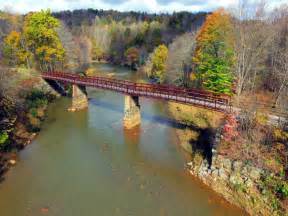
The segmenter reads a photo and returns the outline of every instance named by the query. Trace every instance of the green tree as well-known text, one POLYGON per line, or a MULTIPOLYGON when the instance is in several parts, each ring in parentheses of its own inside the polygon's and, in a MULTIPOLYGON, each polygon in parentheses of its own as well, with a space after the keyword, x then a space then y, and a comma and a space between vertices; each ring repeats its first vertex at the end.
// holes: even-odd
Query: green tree
POLYGON ((42 11, 33 13, 29 13, 25 18, 24 23, 23 34, 27 45, 29 49, 33 54, 39 65, 42 71, 47 70, 45 71, 54 70, 58 65, 62 66, 63 64, 65 52, 58 35, 55 29, 60 26, 60 22, 55 18, 51 14, 50 10, 44 11, 43 9, 42 11))
POLYGON ((213 92, 219 93, 232 94, 232 82, 233 84, 232 68, 234 64, 234 42, 231 18, 225 11, 221 9, 208 16, 198 35, 196 39, 197 44, 196 51, 194 56, 193 61, 196 67, 196 75, 199 82, 202 87, 213 92))
POLYGON ((152 65, 151 77, 157 79, 159 83, 163 83, 165 76, 166 65, 166 61, 168 56, 168 48, 164 45, 160 45, 155 49, 151 59, 152 65))

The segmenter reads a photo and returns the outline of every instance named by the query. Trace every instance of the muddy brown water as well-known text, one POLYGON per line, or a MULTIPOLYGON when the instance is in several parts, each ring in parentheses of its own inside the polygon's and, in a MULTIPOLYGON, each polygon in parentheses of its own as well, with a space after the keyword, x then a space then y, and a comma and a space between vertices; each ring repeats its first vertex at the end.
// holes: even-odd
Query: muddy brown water
MULTIPOLYGON (((140 127, 130 131, 123 130, 122 122, 124 103, 123 95, 112 92, 93 89, 88 89, 89 99, 89 110, 72 113, 66 111, 72 101, 68 98, 62 98, 58 100, 49 107, 48 116, 43 125, 43 129, 34 141, 24 150, 20 152, 18 164, 7 173, 5 181, 0 184, 0 216, 36 216, 40 215, 67 216, 110 216, 114 215, 133 216, 144 216, 169 215, 173 216, 208 215, 245 215, 242 211, 230 205, 210 190, 194 179, 185 171, 184 166, 189 157, 179 146, 174 131, 174 123, 165 110, 166 106, 164 102, 140 98, 141 105, 142 123, 140 127)), ((102 73, 116 74, 115 77, 136 80, 138 75, 124 68, 119 68, 102 64, 92 65, 102 73)))

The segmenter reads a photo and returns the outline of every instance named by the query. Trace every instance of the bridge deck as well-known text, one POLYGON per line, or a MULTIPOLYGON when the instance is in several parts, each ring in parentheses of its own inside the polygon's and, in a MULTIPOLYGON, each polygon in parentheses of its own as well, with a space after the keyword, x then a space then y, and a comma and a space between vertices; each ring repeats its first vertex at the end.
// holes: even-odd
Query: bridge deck
POLYGON ((221 112, 229 112, 231 109, 230 102, 230 98, 227 96, 214 94, 210 92, 193 89, 189 89, 172 86, 151 84, 135 83, 130 81, 114 79, 110 78, 89 76, 86 77, 74 74, 69 73, 57 72, 47 72, 41 74, 44 79, 61 81, 74 84, 88 86, 97 88, 104 89, 131 95, 152 98, 158 99, 162 99, 179 103, 191 105, 200 107, 221 112))

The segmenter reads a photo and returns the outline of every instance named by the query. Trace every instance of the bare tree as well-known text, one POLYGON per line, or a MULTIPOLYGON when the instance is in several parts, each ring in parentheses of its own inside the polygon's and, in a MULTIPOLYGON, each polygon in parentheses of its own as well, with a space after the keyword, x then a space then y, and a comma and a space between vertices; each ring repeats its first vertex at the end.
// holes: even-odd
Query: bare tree
POLYGON ((269 80, 273 79, 275 81, 270 83, 271 87, 274 93, 275 99, 275 105, 284 107, 288 105, 288 46, 288 5, 280 7, 282 9, 276 9, 273 14, 272 25, 275 26, 275 32, 274 36, 273 41, 270 48, 270 54, 268 58, 269 62, 270 69, 269 80))
POLYGON ((92 27, 92 37, 97 47, 101 49, 103 51, 104 55, 108 55, 110 48, 112 39, 109 31, 109 27, 106 25, 102 24, 100 18, 97 16, 95 19, 94 25, 92 27))
POLYGON ((242 91, 246 89, 255 89, 255 84, 256 78, 258 74, 263 68, 268 45, 272 41, 273 37, 273 31, 267 21, 265 9, 266 5, 262 0, 259 4, 252 3, 248 0, 240 0, 238 8, 235 10, 233 12, 235 19, 235 28, 236 46, 235 44, 236 59, 235 74, 237 79, 237 83, 236 90, 237 96, 241 95, 242 91))
POLYGON ((74 41, 74 37, 69 29, 65 24, 66 23, 62 22, 60 27, 57 30, 57 32, 65 50, 66 51, 65 56, 65 67, 69 68, 70 69, 74 69, 78 67, 80 63, 79 61, 80 57, 79 55, 80 51, 79 43, 76 43, 75 39, 74 41))
POLYGON ((186 33, 178 37, 169 45, 169 49, 167 63, 166 82, 171 83, 183 84, 184 79, 185 79, 184 69, 184 65, 191 66, 191 61, 193 52, 194 52, 196 45, 196 33, 194 32, 192 33, 186 33))

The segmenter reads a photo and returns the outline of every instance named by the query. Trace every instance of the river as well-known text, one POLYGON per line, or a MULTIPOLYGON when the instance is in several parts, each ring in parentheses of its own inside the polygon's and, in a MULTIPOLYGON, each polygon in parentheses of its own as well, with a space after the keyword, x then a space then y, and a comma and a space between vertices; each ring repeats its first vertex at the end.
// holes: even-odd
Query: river
MULTIPOLYGON (((42 130, 34 141, 24 150, 20 152, 18 164, 7 173, 5 181, 0 184, 0 216, 36 216, 40 215, 67 216, 110 216, 114 215, 133 216, 173 215, 177 216, 204 215, 244 215, 241 211, 231 206, 188 174, 183 167, 189 157, 179 146, 171 122, 171 117, 167 114, 164 102, 140 98, 142 119, 141 127, 128 132, 123 129, 122 123, 124 103, 123 95, 112 92, 88 88, 88 94, 90 99, 88 110, 72 113, 66 111, 72 100, 68 98, 61 98, 51 105, 48 110, 48 117, 44 122, 42 130)), ((137 75, 127 69, 98 64, 94 66, 99 73, 115 73, 117 78, 132 79, 137 79, 137 75)))

